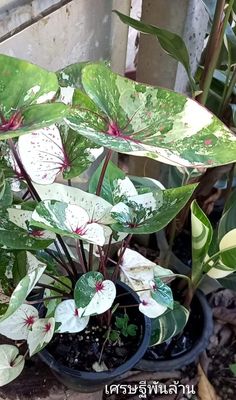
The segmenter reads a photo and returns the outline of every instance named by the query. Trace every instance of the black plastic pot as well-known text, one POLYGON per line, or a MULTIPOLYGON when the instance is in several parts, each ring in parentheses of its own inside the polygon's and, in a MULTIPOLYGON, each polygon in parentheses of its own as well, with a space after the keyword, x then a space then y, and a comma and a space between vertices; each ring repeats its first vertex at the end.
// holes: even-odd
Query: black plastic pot
MULTIPOLYGON (((171 371, 180 369, 187 365, 188 365, 197 360, 200 355, 206 348, 213 331, 213 324, 212 311, 208 303, 204 294, 198 290, 195 295, 192 302, 192 310, 187 324, 184 331, 188 330, 189 326, 193 326, 193 329, 191 328, 193 335, 193 343, 190 349, 180 355, 169 358, 165 358, 165 354, 163 354, 163 359, 153 360, 147 359, 148 355, 147 351, 142 360, 136 365, 136 369, 146 371, 171 371)), ((159 345, 154 348, 156 348, 163 345, 159 345)))
MULTIPOLYGON (((112 370, 101 372, 88 372, 75 370, 67 367, 58 362, 54 357, 46 348, 39 353, 39 357, 50 367, 53 373, 61 383, 74 390, 87 393, 99 391, 103 389, 104 385, 109 384, 116 378, 134 367, 143 356, 147 349, 149 344, 151 332, 151 320, 139 312, 138 312, 136 307, 127 309, 129 316, 135 315, 136 320, 140 326, 142 335, 139 339, 139 347, 135 354, 127 361, 122 365, 112 370)), ((135 304, 139 303, 139 299, 136 293, 131 290, 126 284, 120 282, 116 282, 117 294, 129 293, 127 295, 119 298, 119 304, 135 304)))

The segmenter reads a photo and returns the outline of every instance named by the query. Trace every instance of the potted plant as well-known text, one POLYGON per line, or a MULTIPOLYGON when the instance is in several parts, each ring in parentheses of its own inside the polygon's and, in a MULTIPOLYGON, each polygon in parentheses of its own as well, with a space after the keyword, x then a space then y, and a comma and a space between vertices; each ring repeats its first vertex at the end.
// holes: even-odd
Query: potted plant
POLYGON ((0 234, 1 256, 1 304, 0 333, 13 340, 14 344, 0 345, 0 385, 6 385, 21 373, 27 355, 32 356, 38 352, 59 378, 70 387, 83 391, 94 391, 135 365, 147 350, 150 337, 150 319, 157 318, 169 310, 172 315, 179 306, 184 316, 183 327, 187 320, 188 310, 175 301, 169 283, 178 275, 157 265, 151 265, 142 259, 137 262, 138 255, 128 248, 133 234, 149 234, 160 230, 172 220, 191 197, 195 184, 167 190, 158 182, 147 178, 129 177, 111 161, 112 151, 153 158, 172 164, 207 167, 235 161, 235 137, 218 119, 192 100, 174 92, 133 82, 114 73, 103 63, 86 63, 70 66, 56 75, 24 61, 2 55, 0 59, 1 73, 1 123, 0 128, 1 150, 1 225, 0 234), (89 179, 87 192, 77 188, 80 177, 101 151, 106 148, 103 162, 89 179), (114 242, 119 247, 114 256, 110 251, 114 242), (222 143, 229 151, 221 153, 222 143), (127 282, 129 286, 120 282, 119 278, 127 282))

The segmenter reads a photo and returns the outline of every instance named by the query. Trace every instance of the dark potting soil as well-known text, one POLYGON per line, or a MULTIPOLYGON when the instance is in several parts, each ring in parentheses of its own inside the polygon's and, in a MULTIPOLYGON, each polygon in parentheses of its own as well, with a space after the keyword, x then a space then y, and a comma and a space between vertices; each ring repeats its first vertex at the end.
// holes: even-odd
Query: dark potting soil
MULTIPOLYGON (((96 372, 92 367, 94 363, 99 362, 102 348, 103 350, 100 364, 104 363, 108 370, 114 369, 120 366, 135 354, 139 346, 142 335, 141 329, 139 327, 135 337, 120 335, 120 338, 117 342, 107 341, 103 349, 103 347, 106 335, 108 329, 107 326, 99 326, 95 317, 93 317, 86 328, 79 333, 57 334, 46 348, 53 355, 56 360, 65 366, 79 371, 96 372)), ((128 322, 136 324, 134 320, 133 320, 128 322)), ((112 329, 117 329, 114 325, 112 329)))

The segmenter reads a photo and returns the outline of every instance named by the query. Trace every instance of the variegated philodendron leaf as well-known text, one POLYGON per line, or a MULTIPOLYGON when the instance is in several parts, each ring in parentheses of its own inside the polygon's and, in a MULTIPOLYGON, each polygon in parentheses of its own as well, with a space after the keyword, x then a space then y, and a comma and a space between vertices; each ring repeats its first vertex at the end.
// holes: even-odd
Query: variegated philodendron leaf
POLYGON ((197 286, 199 283, 203 274, 203 267, 204 261, 208 253, 210 244, 211 244, 213 232, 210 222, 202 210, 198 205, 196 201, 194 200, 191 205, 191 221, 192 243, 192 274, 191 279, 194 286, 197 286))
POLYGON ((30 131, 44 127, 61 120, 65 117, 68 112, 68 108, 65 104, 61 103, 41 104, 52 100, 54 97, 59 87, 56 75, 28 62, 4 55, 0 55, 0 134, 0 140, 19 136, 30 131))
POLYGON ((152 331, 150 345, 152 346, 160 344, 170 339, 174 336, 181 332, 184 328, 188 320, 189 316, 189 312, 186 308, 175 301, 173 310, 167 309, 165 313, 156 319, 152 320, 152 331))
POLYGON ((95 222, 103 224, 110 224, 114 221, 110 214, 112 205, 103 199, 93 194, 87 193, 77 188, 61 184, 55 183, 50 185, 34 185, 39 195, 42 200, 55 200, 61 202, 67 203, 72 205, 76 205, 83 208, 87 212, 89 216, 89 220, 95 222))
POLYGON ((67 332, 74 333, 82 331, 87 325, 89 321, 89 316, 84 317, 82 316, 84 309, 82 308, 77 308, 73 299, 69 299, 71 300, 66 300, 61 302, 57 307, 55 311, 55 322, 60 324, 59 329, 58 327, 57 332, 62 333, 67 332))
POLYGON ((82 207, 53 200, 45 200, 38 204, 32 215, 31 225, 54 232, 61 235, 83 240, 90 243, 97 244, 101 246, 105 244, 105 233, 102 224, 91 221, 88 214, 82 207))
POLYGON ((19 355, 19 350, 16 346, 10 345, 0 345, 0 386, 3 386, 9 383, 18 377, 22 371, 24 367, 25 362, 25 358, 21 355, 19 355))
POLYGON ((115 231, 139 234, 146 234, 156 232, 163 228, 175 217, 188 201, 192 194, 196 186, 194 185, 187 185, 183 187, 165 190, 155 190, 140 195, 132 196, 128 196, 126 200, 125 200, 123 195, 123 201, 117 204, 112 208, 111 213, 112 216, 117 222, 111 226, 115 231))
POLYGON ((110 280, 104 280, 103 275, 99 272, 89 272, 81 276, 77 282, 75 287, 74 294, 75 303, 77 308, 84 308, 82 315, 83 317, 93 315, 101 314, 108 310, 112 305, 116 296, 116 289, 114 283, 110 280))
POLYGON ((27 340, 28 347, 29 349, 29 353, 30 357, 43 349, 51 340, 53 336, 55 327, 55 319, 51 317, 52 318, 42 318, 37 320, 32 326, 32 328, 28 335, 27 340))
POLYGON ((33 325, 38 319, 38 312, 36 308, 31 305, 27 304, 22 304, 13 314, 3 321, 0 322, 0 334, 5 336, 13 340, 26 340, 31 329, 33 325))
POLYGON ((28 273, 18 284, 13 292, 9 301, 8 307, 5 313, 0 318, 0 322, 3 321, 9 317, 22 305, 29 294, 35 286, 39 280, 43 273, 46 267, 46 265, 42 263, 34 256, 31 253, 27 252, 28 273))
POLYGON ((82 69, 82 82, 84 90, 94 103, 88 106, 88 101, 85 97, 73 107, 66 120, 71 128, 100 145, 122 153, 149 157, 165 163, 190 167, 210 167, 234 162, 236 158, 236 138, 225 125, 205 108, 198 103, 178 93, 165 89, 145 85, 117 75, 104 65, 98 64, 90 64, 82 69))
POLYGON ((48 237, 41 235, 41 231, 37 230, 30 229, 26 229, 23 223, 23 218, 25 217, 25 213, 21 210, 10 209, 10 215, 5 211, 2 210, 0 213, 1 218, 0 235, 0 247, 5 247, 9 249, 35 250, 44 249, 50 245, 53 241, 52 236, 48 237))

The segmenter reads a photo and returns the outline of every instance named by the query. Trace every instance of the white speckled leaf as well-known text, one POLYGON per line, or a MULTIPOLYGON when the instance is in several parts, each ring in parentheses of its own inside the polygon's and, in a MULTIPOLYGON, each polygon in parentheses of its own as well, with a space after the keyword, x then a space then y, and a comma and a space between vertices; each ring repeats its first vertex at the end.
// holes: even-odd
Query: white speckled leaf
POLYGON ((24 367, 25 360, 23 356, 19 354, 19 350, 16 346, 10 345, 0 345, 0 386, 3 386, 9 383, 19 376, 22 371, 24 367))
POLYGON ((74 333, 82 331, 87 325, 89 321, 89 317, 81 317, 82 313, 84 309, 82 309, 76 308, 75 301, 72 299, 68 300, 66 300, 60 303, 57 307, 55 311, 55 322, 61 324, 57 330, 57 332, 62 333, 67 332, 74 333))
POLYGON ((38 312, 36 308, 28 304, 22 304, 12 315, 0 323, 0 334, 5 336, 13 340, 23 340, 27 339, 30 330, 31 330, 32 326, 38 319, 38 312))
POLYGON ((84 240, 90 243, 97 244, 101 246, 105 243, 105 234, 102 224, 91 221, 88 214, 83 208, 76 205, 55 201, 46 200, 39 203, 32 214, 31 225, 48 230, 62 235, 84 240))
POLYGON ((190 167, 210 167, 230 163, 236 161, 236 138, 224 124, 216 117, 194 100, 188 98, 181 94, 165 89, 144 85, 120 76, 114 73, 104 65, 91 64, 84 67, 82 71, 82 83, 85 91, 100 111, 95 113, 93 107, 83 107, 82 100, 79 107, 75 107, 67 118, 67 123, 81 134, 101 145, 119 152, 152 158, 165 163, 190 167))
POLYGON ((33 323, 32 329, 29 333, 27 340, 28 347, 29 349, 29 353, 30 357, 38 352, 49 343, 52 338, 54 333, 55 323, 55 319, 51 317, 51 318, 38 319, 34 324, 33 323))
POLYGON ((86 210, 89 216, 89 219, 95 222, 99 222, 103 224, 109 224, 115 221, 111 217, 110 213, 112 205, 103 199, 93 194, 87 193, 77 188, 61 184, 55 183, 51 185, 35 185, 35 187, 40 196, 41 200, 55 200, 79 206, 86 210))
POLYGON ((58 128, 54 125, 41 129, 20 137, 18 143, 19 155, 26 171, 32 180, 34 182, 40 184, 48 184, 53 183, 58 174, 68 168, 69 161, 63 148, 61 137, 58 128))

